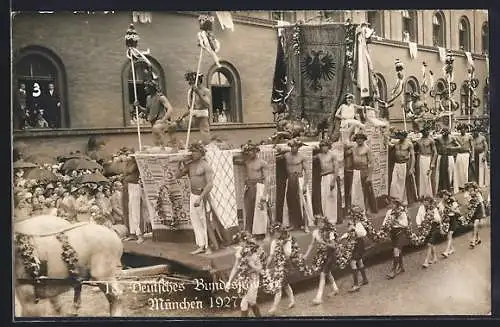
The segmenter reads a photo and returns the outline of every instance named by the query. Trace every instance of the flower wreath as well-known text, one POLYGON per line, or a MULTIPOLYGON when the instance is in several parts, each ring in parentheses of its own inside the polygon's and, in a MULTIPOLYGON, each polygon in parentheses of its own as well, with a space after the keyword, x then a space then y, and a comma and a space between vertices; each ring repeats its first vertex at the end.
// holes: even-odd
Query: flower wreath
POLYGON ((23 260, 23 265, 26 271, 35 282, 39 283, 39 279, 41 272, 41 264, 40 260, 36 257, 34 248, 31 236, 25 234, 19 233, 15 233, 15 244, 17 251, 20 255, 23 260))
MULTIPOLYGON (((317 249, 315 256, 313 257, 312 268, 311 266, 312 271, 316 272, 321 270, 325 263, 327 258, 327 252, 328 246, 324 244, 320 244, 317 249)), ((337 238, 336 227, 328 223, 326 223, 324 227, 320 229, 320 233, 322 240, 326 240, 330 239, 330 232, 334 232, 336 240, 337 238)))
MULTIPOLYGON (((263 265, 265 261, 265 253, 259 245, 252 243, 246 243, 241 250, 241 258, 238 265, 237 270, 237 274, 235 280, 235 284, 241 286, 250 285, 251 268, 248 261, 249 257, 255 254, 258 254, 260 260, 263 265)), ((239 293, 243 292, 247 287, 237 287, 239 293)))
MULTIPOLYGON (((424 218, 421 224, 415 232, 411 230, 410 236, 410 240, 411 244, 415 246, 419 246, 423 245, 432 228, 432 224, 434 220, 434 209, 437 207, 433 204, 432 204, 425 207, 425 213, 424 218)), ((442 224, 440 224, 441 234, 445 234, 442 224)), ((448 226, 449 228, 449 223, 448 226)))
POLYGON ((62 244, 62 249, 61 258, 65 263, 71 278, 77 281, 78 277, 78 270, 77 266, 78 262, 78 255, 73 247, 69 243, 68 236, 64 233, 60 233, 56 235, 56 239, 62 244))
POLYGON ((473 223, 474 219, 474 215, 476 211, 481 204, 478 196, 477 191, 474 191, 470 193, 471 197, 467 206, 467 211, 465 219, 466 224, 468 224, 473 223))

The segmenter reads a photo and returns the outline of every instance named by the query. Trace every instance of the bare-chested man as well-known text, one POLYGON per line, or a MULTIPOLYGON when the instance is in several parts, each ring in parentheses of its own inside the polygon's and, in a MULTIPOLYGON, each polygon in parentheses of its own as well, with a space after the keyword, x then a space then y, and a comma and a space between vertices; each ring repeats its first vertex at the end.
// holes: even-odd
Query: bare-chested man
POLYGON ((193 98, 193 91, 194 93, 194 102, 192 114, 199 127, 202 140, 206 145, 211 141, 210 135, 209 112, 212 105, 209 89, 203 86, 203 74, 199 74, 197 83, 195 86, 196 78, 196 72, 189 72, 184 75, 190 86, 190 89, 188 93, 188 111, 179 118, 179 121, 190 115, 191 102, 193 98))
POLYGON ((425 127, 421 130, 422 136, 417 142, 419 168, 418 175, 419 184, 418 197, 433 196, 432 186, 431 179, 431 175, 435 168, 435 162, 437 158, 437 152, 434 140, 430 136, 430 127, 425 127))
POLYGON ((195 143, 190 146, 191 155, 190 160, 181 164, 181 168, 177 177, 178 179, 187 174, 190 179, 191 192, 190 201, 190 217, 191 223, 195 236, 196 244, 199 248, 191 254, 210 253, 208 238, 208 226, 206 212, 206 208, 210 192, 213 186, 214 172, 206 160, 204 160, 205 150, 202 144, 195 143))
POLYGON ((474 171, 474 175, 472 179, 481 187, 489 185, 488 166, 487 159, 487 155, 489 151, 488 143, 486 139, 480 132, 479 128, 474 128, 472 132, 473 140, 473 147, 474 159, 473 163, 474 171))
POLYGON ((268 163, 256 155, 260 150, 259 145, 248 143, 242 146, 242 157, 237 157, 233 160, 235 164, 244 165, 246 174, 244 200, 245 230, 255 235, 267 234, 268 221, 267 204, 268 184, 269 182, 268 163))
POLYGON ((327 140, 322 140, 319 145, 320 151, 316 156, 318 159, 320 165, 321 177, 321 203, 323 216, 327 218, 332 224, 336 224, 337 220, 337 188, 336 186, 338 173, 337 171, 338 167, 337 160, 331 149, 331 143, 327 140))
POLYGON ((309 230, 309 226, 313 224, 311 221, 313 219, 312 214, 312 206, 308 192, 308 186, 309 170, 306 164, 306 159, 303 155, 299 153, 299 148, 305 144, 296 139, 292 139, 288 144, 290 151, 284 153, 284 157, 286 165, 287 181, 285 195, 290 227, 295 229, 299 228, 304 229, 307 233, 309 230))
POLYGON ((460 146, 456 140, 450 134, 450 129, 444 128, 441 132, 441 136, 436 139, 436 147, 438 155, 436 167, 435 182, 435 194, 442 190, 452 191, 452 187, 454 178, 453 174, 454 170, 454 152, 460 148, 460 146))
POLYGON ((461 124, 457 126, 460 133, 455 139, 460 147, 457 149, 457 153, 454 166, 454 180, 453 184, 454 188, 454 193, 458 193, 460 188, 461 188, 468 182, 468 178, 469 164, 470 160, 474 161, 473 146, 473 140, 471 135, 467 134, 469 127, 465 124, 461 124))
POLYGON ((146 111, 148 114, 148 120, 152 126, 152 132, 155 146, 165 146, 163 135, 167 128, 170 122, 171 116, 174 110, 167 98, 161 92, 160 86, 156 80, 145 82, 145 90, 148 95, 147 100, 146 108, 140 106, 138 100, 133 105, 139 107, 141 111, 146 111))
POLYGON ((371 149, 366 145, 367 137, 364 133, 357 133, 352 136, 352 141, 345 144, 347 151, 345 152, 350 159, 352 164, 352 180, 346 181, 346 183, 350 183, 350 203, 347 203, 348 206, 357 206, 364 210, 366 207, 365 203, 370 205, 372 212, 377 212, 375 203, 374 205, 373 192, 371 185, 373 167, 372 154, 371 149))
POLYGON ((408 133, 405 131, 397 131, 394 135, 398 143, 389 143, 389 145, 394 147, 394 155, 395 161, 393 169, 389 195, 402 202, 408 202, 408 194, 407 190, 409 186, 413 187, 414 183, 415 161, 414 147, 411 141, 407 139, 408 133))

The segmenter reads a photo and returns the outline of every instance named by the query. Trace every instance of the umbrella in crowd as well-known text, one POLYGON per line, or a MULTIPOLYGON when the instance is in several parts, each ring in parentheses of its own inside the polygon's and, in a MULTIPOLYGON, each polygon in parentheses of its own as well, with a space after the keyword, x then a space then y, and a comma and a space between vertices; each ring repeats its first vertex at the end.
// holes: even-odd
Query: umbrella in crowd
POLYGON ((26 161, 40 165, 47 164, 54 165, 52 164, 57 164, 57 160, 53 157, 45 154, 31 154, 25 158, 26 161))
POLYGON ((26 178, 27 179, 37 180, 38 181, 43 183, 47 183, 59 181, 59 177, 51 171, 46 169, 38 168, 34 169, 33 169, 27 173, 26 178))
POLYGON ((74 181, 79 184, 94 183, 107 183, 110 181, 100 173, 93 173, 91 174, 85 174, 78 177, 78 178, 74 181))
POLYGON ((102 169, 102 166, 97 163, 86 158, 81 157, 79 158, 74 158, 67 160, 64 164, 62 168, 64 171, 79 170, 87 170, 102 169))
POLYGON ((69 155, 65 155, 58 157, 58 160, 62 162, 66 162, 72 159, 82 159, 91 160, 91 158, 86 155, 81 153, 77 151, 78 152, 67 154, 69 155))
POLYGON ((22 160, 24 159, 19 159, 13 163, 13 169, 30 169, 38 167, 36 164, 29 162, 22 160))

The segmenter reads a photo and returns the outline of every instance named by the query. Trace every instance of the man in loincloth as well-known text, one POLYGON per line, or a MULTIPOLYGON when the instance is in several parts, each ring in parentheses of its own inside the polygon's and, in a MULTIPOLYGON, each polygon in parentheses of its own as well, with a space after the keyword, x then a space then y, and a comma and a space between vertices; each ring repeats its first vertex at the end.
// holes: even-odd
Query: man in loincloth
POLYGON ((190 115, 191 106, 193 98, 193 91, 194 93, 194 103, 192 112, 192 116, 195 123, 197 123, 200 130, 201 138, 205 145, 211 141, 210 132, 209 112, 212 106, 210 93, 209 89, 203 86, 203 74, 198 74, 198 80, 195 86, 196 78, 196 72, 189 72, 185 74, 185 80, 189 83, 190 89, 188 93, 188 110, 179 119, 179 121, 190 115))
POLYGON ((486 139, 480 132, 480 128, 474 128, 472 132, 473 142, 472 140, 473 146, 474 159, 472 163, 474 172, 470 179, 474 180, 480 187, 484 187, 489 185, 488 167, 487 159, 487 155, 489 151, 489 147, 486 139))
POLYGON ((394 197, 390 197, 389 202, 389 208, 387 212, 382 225, 389 230, 389 233, 393 250, 393 263, 391 271, 387 275, 387 279, 392 279, 397 275, 404 272, 403 257, 402 249, 405 244, 405 237, 407 234, 407 229, 409 225, 408 218, 404 204, 394 197))
POLYGON ((345 183, 350 186, 346 188, 346 199, 349 198, 346 202, 346 207, 355 206, 365 209, 369 206, 372 212, 377 213, 377 208, 374 193, 371 185, 373 168, 372 151, 366 144, 367 136, 362 133, 355 133, 352 138, 352 142, 345 144, 347 151, 345 151, 348 160, 352 161, 352 174, 347 174, 345 178, 345 183))
POLYGON ((467 134, 469 127, 467 124, 459 124, 457 128, 460 132, 460 135, 456 136, 456 140, 460 147, 457 150, 457 152, 454 167, 453 179, 454 193, 458 193, 460 188, 461 188, 467 183, 469 178, 468 174, 469 170, 469 164, 470 160, 474 161, 473 144, 473 139, 471 135, 467 134))
POLYGON ((170 123, 171 116, 174 110, 168 99, 162 93, 157 80, 152 80, 145 83, 145 90, 147 94, 146 104, 146 108, 140 106, 139 101, 134 102, 134 106, 138 106, 140 110, 148 113, 148 120, 151 124, 152 128, 152 133, 155 147, 156 145, 161 147, 165 146, 163 135, 170 123))
POLYGON ((349 131, 353 128, 363 129, 365 124, 361 123, 358 111, 362 109, 363 107, 353 103, 354 99, 354 94, 346 94, 344 103, 340 105, 335 114, 335 118, 340 119, 341 139, 345 141, 349 139, 349 131))
POLYGON ((306 164, 306 158, 299 152, 299 148, 305 144, 295 139, 293 139, 287 143, 291 150, 284 154, 286 165, 287 181, 285 194, 287 209, 288 207, 289 225, 294 229, 302 229, 307 233, 311 224, 307 219, 313 219, 313 217, 309 217, 312 212, 312 208, 308 209, 309 203, 307 200, 309 170, 306 164))
POLYGON ((433 172, 435 168, 435 162, 437 158, 437 152, 434 139, 430 137, 430 127, 425 127, 421 130, 422 136, 417 142, 418 158, 418 179, 419 183, 418 196, 421 197, 429 196, 433 196, 432 183, 431 177, 433 172))
POLYGON ((453 174, 454 170, 454 157, 453 155, 455 151, 461 148, 459 144, 450 134, 450 129, 444 128, 441 132, 441 136, 436 139, 436 147, 438 155, 436 163, 435 186, 435 193, 444 190, 452 191, 454 178, 453 174))
POLYGON ((233 288, 245 288, 245 293, 241 299, 240 305, 241 315, 243 317, 248 317, 248 310, 250 307, 257 318, 261 316, 260 310, 257 304, 257 299, 260 282, 260 274, 263 268, 261 257, 263 249, 258 245, 250 233, 243 231, 236 235, 235 237, 238 242, 238 246, 235 255, 235 260, 228 280, 226 283, 225 288, 226 294, 233 288), (243 280, 239 278, 243 273, 247 278, 248 285, 241 285, 243 280), (246 271, 242 271, 240 265, 242 261, 246 261, 246 271), (236 285, 232 285, 235 278, 240 282, 236 285))
POLYGON ((331 143, 327 140, 323 140, 319 143, 320 151, 316 156, 318 159, 320 165, 321 179, 321 203, 323 216, 324 216, 333 224, 337 224, 337 188, 336 186, 338 173, 337 171, 338 167, 337 160, 331 149, 331 143))
POLYGON ((248 143, 242 146, 242 157, 234 159, 234 163, 244 165, 246 174, 244 200, 245 230, 255 235, 267 234, 268 219, 267 208, 267 197, 269 186, 269 180, 268 163, 256 155, 260 150, 259 145, 248 143))
POLYGON ((199 254, 203 253, 208 254, 212 252, 209 246, 208 230, 209 226, 207 222, 208 201, 210 192, 213 186, 214 174, 213 170, 204 158, 206 151, 203 145, 199 143, 192 143, 189 148, 191 155, 188 161, 181 163, 182 166, 177 176, 178 179, 185 175, 189 176, 191 189, 190 200, 190 219, 198 249, 194 250, 191 254, 199 254))
POLYGON ((408 133, 405 131, 397 131, 394 135, 398 143, 389 143, 389 146, 393 146, 395 151, 394 158, 395 156, 395 161, 393 169, 389 195, 396 198, 400 201, 408 201, 408 187, 414 187, 415 183, 414 175, 415 169, 415 157, 413 145, 411 141, 407 139, 408 133))

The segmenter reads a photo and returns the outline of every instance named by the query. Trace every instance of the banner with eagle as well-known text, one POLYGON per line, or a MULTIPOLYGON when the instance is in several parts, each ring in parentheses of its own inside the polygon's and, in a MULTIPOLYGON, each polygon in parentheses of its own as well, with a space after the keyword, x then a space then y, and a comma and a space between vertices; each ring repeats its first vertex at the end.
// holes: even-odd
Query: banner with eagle
POLYGON ((345 41, 346 27, 342 24, 330 24, 326 25, 301 25, 285 26, 280 28, 279 42, 273 90, 273 102, 286 101, 286 108, 292 119, 306 119, 313 128, 325 121, 332 115, 339 106, 345 94, 352 91, 352 82, 351 75, 346 68, 346 45, 345 41))

